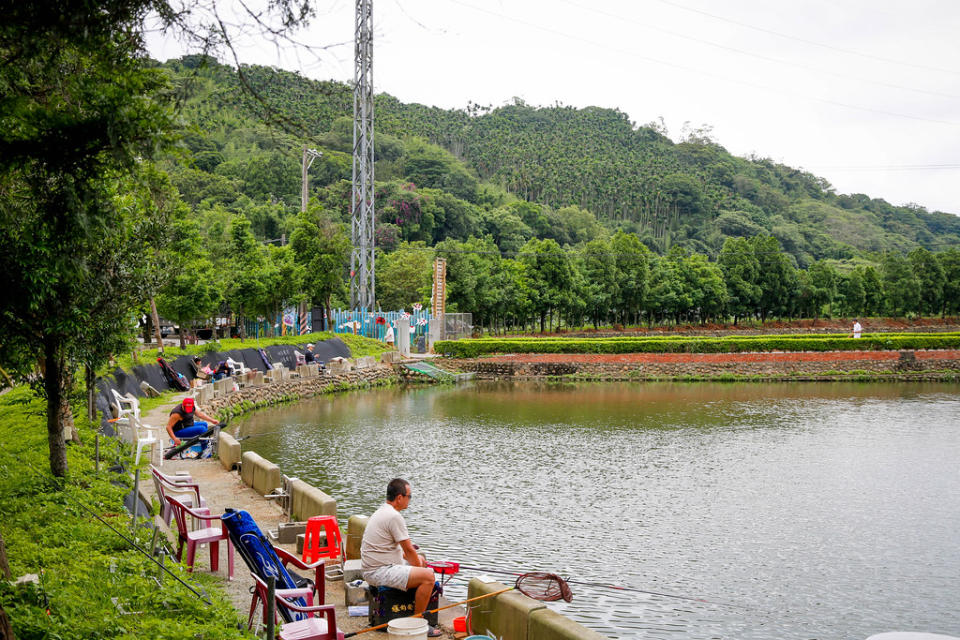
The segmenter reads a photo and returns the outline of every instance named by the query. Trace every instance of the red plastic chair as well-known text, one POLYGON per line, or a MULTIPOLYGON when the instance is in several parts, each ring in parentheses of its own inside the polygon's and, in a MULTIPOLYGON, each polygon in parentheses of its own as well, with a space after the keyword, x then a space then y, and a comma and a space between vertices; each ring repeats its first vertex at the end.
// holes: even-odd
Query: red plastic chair
MULTIPOLYGON (((295 612, 304 613, 311 616, 303 620, 280 624, 277 628, 277 637, 281 640, 343 640, 344 633, 336 628, 335 609, 334 605, 312 605, 313 597, 312 590, 308 588, 303 589, 279 589, 275 591, 275 599, 278 610, 283 607, 295 612), (305 608, 290 602, 286 598, 300 598, 306 598, 308 604, 305 608), (318 612, 322 617, 314 617, 318 612)), ((261 601, 266 603, 268 595, 268 586, 257 574, 251 574, 255 581, 255 587, 261 601)), ((253 610, 248 623, 252 628, 253 616, 253 610)), ((264 621, 266 621, 266 607, 264 607, 264 621)))
MULTIPOLYGON (((314 603, 321 605, 325 603, 325 560, 321 560, 311 564, 304 563, 294 555, 278 546, 273 546, 275 551, 283 566, 289 569, 291 565, 298 569, 306 571, 313 570, 314 593, 308 600, 308 604, 314 603)), ((252 596, 248 621, 248 629, 252 626, 253 617, 258 605, 265 602, 265 598, 261 594, 259 590, 255 589, 252 596)), ((266 607, 263 608, 264 623, 266 623, 266 607)))
POLYGON ((302 558, 304 562, 315 562, 320 558, 329 558, 336 559, 342 557, 342 543, 340 531, 335 516, 322 515, 308 518, 305 535, 302 558), (325 532, 325 544, 321 547, 320 540, 320 532, 325 532))
POLYGON ((228 529, 219 516, 213 516, 206 513, 188 508, 174 496, 168 494, 165 499, 171 504, 177 524, 179 543, 177 558, 180 562, 185 543, 187 548, 187 562, 188 572, 192 572, 196 554, 197 546, 204 544, 209 544, 211 571, 216 573, 219 563, 219 540, 225 540, 227 544, 228 568, 228 578, 232 581, 234 570, 234 550, 228 534, 228 529), (187 516, 202 521, 218 521, 220 526, 201 528, 190 532, 187 525, 187 516))

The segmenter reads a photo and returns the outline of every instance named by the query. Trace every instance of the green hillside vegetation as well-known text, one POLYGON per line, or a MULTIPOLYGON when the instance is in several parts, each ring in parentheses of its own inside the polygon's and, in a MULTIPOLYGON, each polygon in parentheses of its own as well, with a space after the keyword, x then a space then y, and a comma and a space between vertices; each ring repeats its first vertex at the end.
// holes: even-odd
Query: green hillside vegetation
MULTIPOLYGON (((960 311, 960 217, 895 205, 860 194, 838 195, 824 179, 765 159, 733 157, 700 129, 675 144, 657 125, 638 126, 614 108, 531 107, 520 102, 495 109, 471 104, 459 111, 402 103, 387 94, 376 97, 377 301, 387 310, 430 301, 430 264, 436 255, 448 258, 448 310, 473 312, 476 324, 491 327, 622 324, 857 315, 949 314, 960 311)), ((181 101, 182 149, 160 163, 191 212, 176 224, 189 271, 157 296, 163 314, 187 322, 227 302, 233 312, 251 317, 275 313, 284 301, 308 300, 330 306, 347 305, 352 135, 352 91, 346 84, 311 81, 293 73, 257 66, 244 67, 243 79, 233 69, 194 55, 160 65, 181 101), (310 168, 310 210, 300 215, 300 151, 305 144, 324 153, 310 168)))

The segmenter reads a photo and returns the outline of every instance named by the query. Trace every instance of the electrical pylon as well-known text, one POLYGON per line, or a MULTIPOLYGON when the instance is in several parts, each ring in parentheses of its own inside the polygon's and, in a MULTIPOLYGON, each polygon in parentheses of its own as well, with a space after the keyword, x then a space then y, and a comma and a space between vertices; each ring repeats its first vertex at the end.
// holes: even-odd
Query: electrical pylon
POLYGON ((351 294, 351 308, 375 309, 375 298, 374 231, 375 219, 374 184, 374 114, 372 68, 373 57, 372 0, 356 0, 353 151, 351 213, 352 217, 351 294))

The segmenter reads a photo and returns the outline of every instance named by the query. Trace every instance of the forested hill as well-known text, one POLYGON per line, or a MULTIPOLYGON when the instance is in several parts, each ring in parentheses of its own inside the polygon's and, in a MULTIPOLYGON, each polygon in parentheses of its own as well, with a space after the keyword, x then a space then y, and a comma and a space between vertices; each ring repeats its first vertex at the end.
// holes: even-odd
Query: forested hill
MULTIPOLYGON (((437 189, 475 211, 454 215, 449 206, 429 220, 388 209, 383 215, 386 235, 433 244, 448 236, 490 236, 507 252, 531 237, 552 237, 562 245, 589 242, 600 228, 633 232, 651 249, 661 254, 678 245, 715 258, 727 237, 772 235, 801 269, 822 258, 843 261, 874 259, 882 251, 906 252, 921 246, 936 252, 960 245, 960 217, 915 206, 897 206, 862 194, 838 195, 823 178, 764 159, 735 157, 701 131, 675 143, 650 126, 636 126, 625 113, 610 108, 532 107, 519 102, 496 108, 468 105, 463 110, 448 110, 403 103, 384 93, 376 97, 377 181, 413 183, 415 189, 437 189), (499 221, 489 212, 517 198, 510 208, 517 220, 499 221)), ((188 203, 234 188, 256 201, 281 199, 292 208, 299 204, 299 151, 302 143, 320 147, 325 155, 312 173, 314 193, 330 208, 344 210, 345 203, 334 203, 337 181, 350 178, 352 90, 346 84, 312 81, 292 73, 261 67, 245 67, 245 78, 260 99, 241 88, 241 81, 232 69, 193 57, 164 63, 186 103, 183 112, 191 132, 185 141, 193 155, 191 168, 171 173, 188 203)), ((282 230, 283 220, 275 221, 276 230, 259 229, 263 235, 282 230)))

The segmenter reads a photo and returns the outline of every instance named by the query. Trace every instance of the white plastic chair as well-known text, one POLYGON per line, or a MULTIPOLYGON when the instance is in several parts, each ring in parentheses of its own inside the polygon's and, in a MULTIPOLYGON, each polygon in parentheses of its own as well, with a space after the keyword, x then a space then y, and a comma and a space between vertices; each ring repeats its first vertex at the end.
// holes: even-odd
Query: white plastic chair
POLYGON ((241 374, 245 374, 251 370, 240 362, 235 361, 228 357, 226 360, 228 367, 230 367, 234 374, 234 375, 241 374))
POLYGON ((161 428, 157 426, 146 425, 137 418, 131 421, 135 439, 134 444, 136 451, 134 465, 138 466, 142 451, 147 448, 151 448, 151 460, 154 454, 154 450, 160 443, 160 450, 159 463, 162 467, 163 460, 161 438, 160 432, 161 428))

